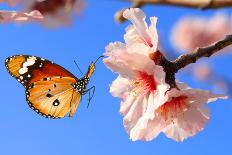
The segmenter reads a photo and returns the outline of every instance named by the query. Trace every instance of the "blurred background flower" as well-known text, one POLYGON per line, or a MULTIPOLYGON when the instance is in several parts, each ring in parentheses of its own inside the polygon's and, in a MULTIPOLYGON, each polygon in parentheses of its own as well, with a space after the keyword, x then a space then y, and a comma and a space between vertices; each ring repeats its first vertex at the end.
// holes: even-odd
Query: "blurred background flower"
MULTIPOLYGON (((232 33, 232 19, 230 15, 223 12, 217 12, 212 15, 207 17, 205 16, 189 15, 181 17, 174 25, 172 29, 170 39, 171 37, 171 42, 174 48, 174 51, 170 50, 166 50, 167 55, 175 59, 179 54, 190 53, 200 47, 204 47, 214 43, 222 39, 227 35, 232 33)), ((192 65, 185 68, 183 74, 189 75, 201 82, 206 83, 213 89, 216 89, 217 91, 229 94, 232 94, 231 90, 232 86, 231 84, 231 80, 216 72, 214 67, 208 62, 212 59, 207 59, 192 65)), ((232 51, 232 46, 229 46, 224 49, 216 54, 216 56, 222 56, 230 54, 230 51, 232 51)), ((224 67, 229 67, 228 65, 224 67)))
POLYGON ((24 22, 33 21, 38 21, 50 27, 57 27, 61 25, 70 25, 72 16, 76 14, 76 15, 80 14, 80 13, 84 6, 85 5, 83 0, 30 0, 32 1, 24 0, 11 0, 5 1, 0 1, 1 2, 8 2, 10 6, 14 6, 18 4, 22 6, 23 9, 19 11, 0 11, 1 19, 0 18, 1 23, 15 22, 18 23, 20 20, 20 23, 24 22))
MULTIPOLYGON (((180 52, 190 52, 199 47, 204 47, 224 38, 224 37, 232 32, 232 18, 229 16, 225 14, 221 13, 216 13, 215 15, 209 18, 197 16, 187 16, 183 17, 178 21, 177 22, 173 28, 171 36, 171 41, 176 49, 180 52)), ((227 50, 231 49, 231 45, 227 50)))

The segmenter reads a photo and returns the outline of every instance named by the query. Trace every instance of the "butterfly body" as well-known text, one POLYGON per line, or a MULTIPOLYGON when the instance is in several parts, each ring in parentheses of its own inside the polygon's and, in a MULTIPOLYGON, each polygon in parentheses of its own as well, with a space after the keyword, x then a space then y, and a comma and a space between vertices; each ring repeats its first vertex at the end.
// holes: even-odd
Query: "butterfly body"
POLYGON ((89 90, 86 90, 87 85, 95 69, 95 64, 91 63, 87 72, 83 78, 78 79, 71 73, 62 67, 52 62, 42 58, 33 56, 23 55, 16 55, 10 57, 6 59, 5 64, 8 71, 11 75, 15 78, 25 87, 26 91, 26 99, 28 103, 29 107, 39 114, 47 118, 60 118, 65 117, 68 113, 71 118, 73 116, 81 99, 81 96, 85 94, 89 90))

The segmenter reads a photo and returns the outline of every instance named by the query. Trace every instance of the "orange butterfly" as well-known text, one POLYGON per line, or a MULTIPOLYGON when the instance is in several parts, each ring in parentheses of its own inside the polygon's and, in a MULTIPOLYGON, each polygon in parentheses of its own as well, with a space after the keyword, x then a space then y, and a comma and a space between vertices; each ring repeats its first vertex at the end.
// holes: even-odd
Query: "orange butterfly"
MULTIPOLYGON (((39 57, 24 55, 16 55, 9 57, 5 60, 5 64, 8 71, 11 75, 15 78, 25 87, 26 91, 26 99, 30 108, 37 112, 39 114, 47 118, 64 118, 69 112, 69 117, 73 116, 81 99, 81 96, 89 92, 90 94, 90 90, 95 88, 94 86, 88 89, 86 87, 95 69, 95 64, 100 57, 93 63, 90 64, 87 72, 83 78, 78 79, 71 73, 62 67, 52 62, 39 57)), ((92 97, 88 99, 90 100, 92 97)))

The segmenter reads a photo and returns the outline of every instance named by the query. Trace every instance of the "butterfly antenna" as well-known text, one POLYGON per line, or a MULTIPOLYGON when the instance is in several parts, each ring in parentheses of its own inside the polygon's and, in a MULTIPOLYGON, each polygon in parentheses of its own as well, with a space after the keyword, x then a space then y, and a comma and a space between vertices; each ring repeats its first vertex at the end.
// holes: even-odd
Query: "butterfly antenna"
POLYGON ((79 71, 81 72, 82 76, 84 76, 83 72, 81 70, 75 60, 74 61, 74 62, 79 71))
POLYGON ((96 64, 99 59, 105 57, 103 56, 99 56, 95 61, 93 64, 96 64))

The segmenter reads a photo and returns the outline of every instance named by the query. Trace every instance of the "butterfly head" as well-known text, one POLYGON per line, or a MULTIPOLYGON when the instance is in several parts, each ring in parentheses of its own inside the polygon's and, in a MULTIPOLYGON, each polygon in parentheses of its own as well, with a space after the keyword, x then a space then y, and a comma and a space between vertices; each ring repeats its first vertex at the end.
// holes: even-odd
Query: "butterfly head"
POLYGON ((75 89, 82 95, 87 94, 85 93, 89 92, 90 89, 86 90, 86 87, 90 79, 90 78, 95 70, 95 65, 98 60, 104 56, 100 56, 99 58, 98 56, 98 59, 90 64, 88 70, 83 78, 80 79, 74 86, 75 89))

